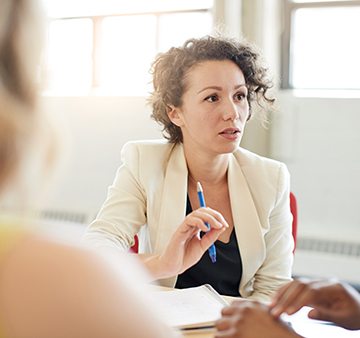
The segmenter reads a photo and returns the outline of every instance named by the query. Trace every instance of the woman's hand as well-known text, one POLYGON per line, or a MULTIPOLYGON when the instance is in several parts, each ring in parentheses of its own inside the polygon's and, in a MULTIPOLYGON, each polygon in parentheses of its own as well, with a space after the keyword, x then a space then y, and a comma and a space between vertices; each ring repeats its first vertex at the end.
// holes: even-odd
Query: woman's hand
POLYGON ((202 207, 190 213, 178 227, 174 232, 169 242, 161 255, 152 255, 146 260, 142 260, 156 279, 172 277, 183 272, 198 262, 209 247, 216 241, 219 236, 228 226, 228 224, 220 213, 208 207, 202 207), (200 239, 200 231, 207 232, 200 239), (210 231, 208 228, 205 223, 209 223, 210 231))
POLYGON ((215 326, 218 331, 214 337, 218 338, 297 338, 301 337, 292 330, 288 325, 272 316, 269 309, 266 305, 256 301, 239 300, 232 303, 230 307, 224 308, 222 311, 222 318, 217 321, 215 326))
POLYGON ((348 329, 360 329, 360 296, 358 292, 347 284, 342 283, 336 279, 318 280, 310 280, 302 278, 289 283, 278 289, 278 291, 274 294, 271 306, 273 315, 277 317, 283 312, 290 314, 297 312, 302 306, 310 306, 314 308, 309 313, 309 317, 315 319, 330 321, 348 329))

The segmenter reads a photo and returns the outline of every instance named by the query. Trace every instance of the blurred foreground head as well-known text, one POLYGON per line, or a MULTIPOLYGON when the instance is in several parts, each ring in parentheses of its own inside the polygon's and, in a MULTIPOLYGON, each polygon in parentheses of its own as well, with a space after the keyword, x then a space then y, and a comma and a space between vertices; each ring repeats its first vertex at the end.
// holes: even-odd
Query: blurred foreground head
POLYGON ((21 158, 27 150, 27 146, 36 133, 37 119, 37 96, 39 77, 39 64, 45 32, 44 18, 38 0, 0 0, 0 7, 0 192, 4 189, 5 185, 15 177, 21 158))

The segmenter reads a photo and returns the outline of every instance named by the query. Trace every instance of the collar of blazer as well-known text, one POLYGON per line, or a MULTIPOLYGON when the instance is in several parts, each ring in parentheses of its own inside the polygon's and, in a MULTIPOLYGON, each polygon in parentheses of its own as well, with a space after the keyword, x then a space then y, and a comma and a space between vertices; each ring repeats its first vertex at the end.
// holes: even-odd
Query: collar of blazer
MULTIPOLYGON (((260 223, 255 205, 246 179, 236 156, 232 153, 229 158, 228 182, 231 205, 234 223, 241 255, 243 268, 243 274, 240 287, 249 282, 263 262, 265 255, 265 250, 260 223)), ((168 162, 165 177, 158 229, 154 253, 161 253, 164 249, 176 227, 183 221, 186 211, 186 204, 188 172, 185 158, 182 146, 174 146, 168 162)))
POLYGON ((228 181, 232 213, 236 232, 237 239, 240 251, 243 271, 240 286, 240 290, 252 279, 263 262, 265 258, 265 247, 261 229, 261 225, 256 207, 246 179, 236 156, 231 155, 229 160, 228 181))
POLYGON ((159 254, 164 251, 165 247, 174 231, 177 226, 183 221, 186 212, 187 180, 188 175, 187 166, 182 146, 175 145, 172 149, 168 162, 165 174, 162 199, 159 217, 159 221, 156 240, 154 249, 154 253, 159 254))

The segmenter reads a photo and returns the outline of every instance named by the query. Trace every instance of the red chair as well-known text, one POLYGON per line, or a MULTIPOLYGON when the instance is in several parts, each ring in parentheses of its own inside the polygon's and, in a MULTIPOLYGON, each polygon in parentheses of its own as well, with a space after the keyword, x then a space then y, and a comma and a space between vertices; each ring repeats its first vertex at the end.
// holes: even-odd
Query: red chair
POLYGON ((290 193, 290 206, 291 212, 293 216, 292 231, 292 233, 294 241, 294 246, 293 253, 295 252, 297 236, 297 202, 295 197, 291 191, 290 193))
POLYGON ((138 249, 139 243, 138 237, 136 234, 134 238, 135 242, 134 244, 129 250, 129 252, 132 253, 138 253, 138 249))
MULTIPOLYGON (((294 241, 294 246, 293 253, 295 252, 297 236, 297 204, 296 199, 293 193, 291 191, 290 194, 290 207, 292 215, 293 215, 292 232, 293 237, 294 241)), ((135 240, 135 244, 130 248, 129 252, 134 253, 138 253, 138 246, 139 244, 137 235, 136 234, 134 238, 135 240)))

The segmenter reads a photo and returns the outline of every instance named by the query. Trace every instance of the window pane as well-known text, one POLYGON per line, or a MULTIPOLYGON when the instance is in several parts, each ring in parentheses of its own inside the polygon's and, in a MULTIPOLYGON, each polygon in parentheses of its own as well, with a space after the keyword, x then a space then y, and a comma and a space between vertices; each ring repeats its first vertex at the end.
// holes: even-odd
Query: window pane
POLYGON ((309 8, 297 9, 293 18, 290 59, 291 61, 290 70, 291 68, 290 81, 293 88, 300 88, 331 89, 356 89, 360 88, 360 83, 358 74, 360 74, 360 45, 358 42, 358 33, 360 30, 360 7, 309 8))
MULTIPOLYGON (((320 2, 325 2, 340 1, 349 1, 347 0, 291 0, 292 2, 297 3, 305 3, 320 2)), ((357 1, 355 0, 349 0, 352 1, 357 1)))
POLYGON ((192 13, 166 14, 161 16, 159 22, 159 51, 163 52, 168 50, 171 46, 180 46, 188 39, 194 37, 200 37, 212 33, 212 15, 207 12, 194 12, 192 13))
POLYGON ((156 16, 152 15, 138 15, 136 16, 127 16, 106 18, 103 22, 102 47, 100 67, 100 86, 109 88, 116 91, 122 95, 145 95, 148 90, 149 75, 148 71, 156 53, 156 16))
POLYGON ((70 20, 58 20, 51 23, 49 29, 48 66, 47 80, 49 89, 59 89, 72 90, 87 89, 91 86, 92 80, 92 50, 93 46, 92 31, 92 20, 88 19, 72 19, 70 20))
MULTIPOLYGON (((349 0, 290 0, 293 2, 322 2, 337 1, 347 1, 349 0)), ((351 0, 349 1, 354 1, 355 0, 351 0)))
POLYGON ((179 1, 167 0, 100 0, 42 0, 49 16, 52 17, 74 17, 85 16, 108 15, 132 13, 140 13, 160 11, 197 9, 202 9, 211 8, 213 5, 213 0, 183 0, 179 1))

